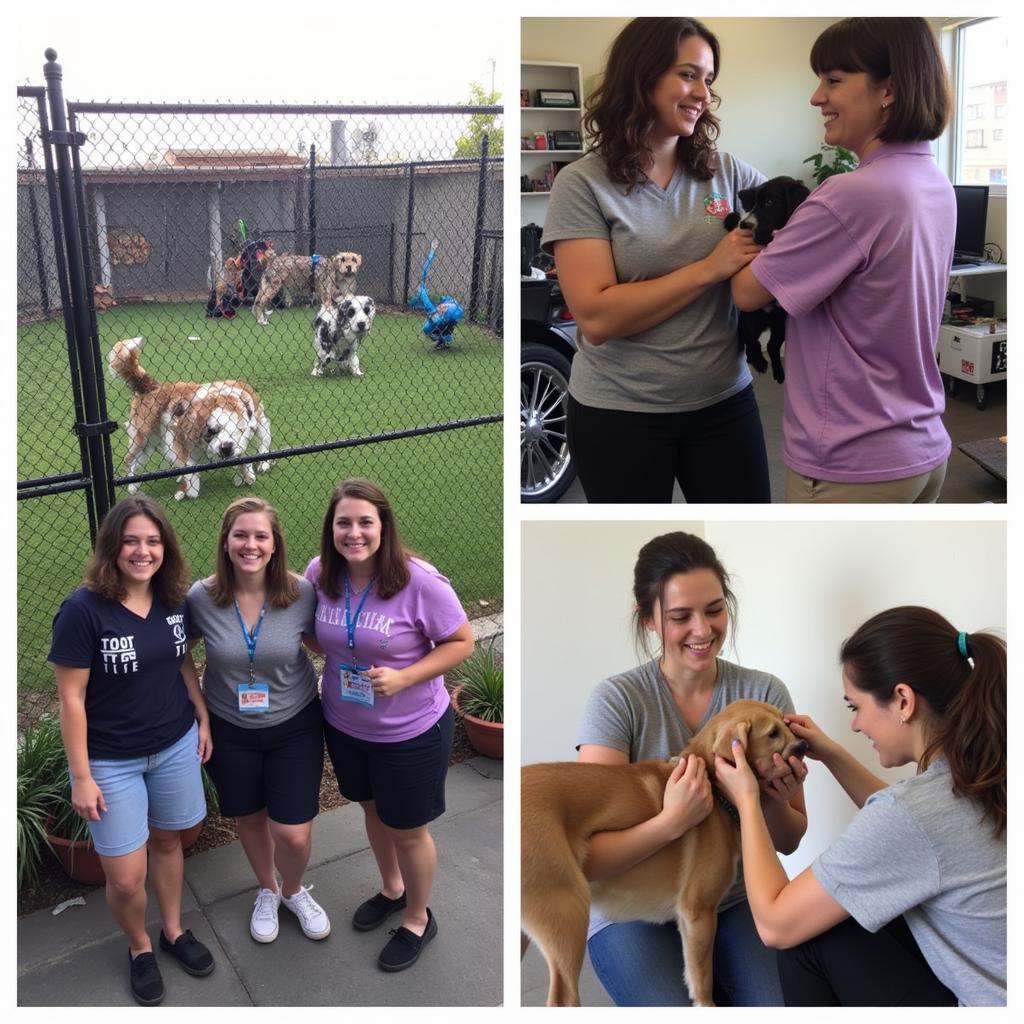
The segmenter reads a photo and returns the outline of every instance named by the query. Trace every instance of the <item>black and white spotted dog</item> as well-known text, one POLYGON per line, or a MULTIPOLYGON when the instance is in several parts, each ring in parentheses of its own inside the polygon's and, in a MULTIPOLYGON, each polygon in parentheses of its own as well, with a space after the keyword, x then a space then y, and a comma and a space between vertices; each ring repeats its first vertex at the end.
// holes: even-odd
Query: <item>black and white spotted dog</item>
MULTIPOLYGON (((754 230, 753 241, 759 245, 767 245, 775 234, 788 220, 794 211, 809 195, 809 189, 800 181, 784 175, 769 180, 754 188, 739 190, 739 199, 746 213, 729 213, 724 222, 725 229, 730 231, 738 227, 754 230)), ((785 338, 786 312, 777 303, 773 302, 761 309, 740 313, 738 332, 740 349, 746 351, 746 359, 756 371, 763 373, 769 368, 760 347, 760 337, 765 329, 771 330, 767 349, 775 382, 782 383, 785 376, 780 352, 785 338)))
POLYGON ((354 296, 336 295, 329 304, 322 305, 314 323, 314 349, 317 357, 310 375, 318 377, 323 375, 328 363, 337 362, 340 371, 346 371, 357 377, 363 376, 358 357, 359 347, 371 329, 375 315, 375 305, 373 299, 367 296, 354 296))

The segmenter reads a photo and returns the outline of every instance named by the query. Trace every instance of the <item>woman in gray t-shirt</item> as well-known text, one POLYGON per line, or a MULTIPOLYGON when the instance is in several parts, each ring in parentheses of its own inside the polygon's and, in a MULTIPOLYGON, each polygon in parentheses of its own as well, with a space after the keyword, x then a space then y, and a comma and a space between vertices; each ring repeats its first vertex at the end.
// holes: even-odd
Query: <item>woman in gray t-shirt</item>
POLYGON ((780 970, 787 1005, 914 1006, 962 1005, 989 1006, 1006 1004, 1006 644, 991 633, 960 633, 944 618, 926 607, 904 606, 879 613, 862 625, 841 647, 844 697, 853 714, 851 728, 870 738, 884 767, 917 762, 918 774, 889 787, 804 716, 789 716, 792 731, 811 745, 807 755, 823 762, 860 810, 844 833, 790 882, 767 841, 753 777, 738 745, 736 768, 717 758, 716 775, 739 810, 749 899, 758 930, 767 943, 781 949, 780 970))
POLYGON ((559 281, 580 331, 572 368, 568 412, 569 445, 588 501, 670 502, 675 480, 689 502, 770 502, 766 449, 750 373, 741 351, 728 280, 758 254, 749 230, 724 231, 723 220, 739 206, 738 192, 765 180, 753 167, 715 150, 717 97, 711 88, 720 66, 719 41, 701 22, 685 18, 638 18, 625 27, 613 43, 601 84, 588 100, 585 122, 590 138, 590 153, 561 170, 554 182, 543 231, 544 248, 555 255, 559 281))
POLYGON ((312 584, 288 570, 285 546, 276 510, 261 498, 244 496, 229 504, 222 519, 214 575, 193 585, 187 596, 193 637, 205 640, 204 693, 209 704, 214 747, 208 770, 216 786, 221 814, 235 818, 240 839, 259 886, 249 926, 253 940, 267 944, 278 936, 278 910, 281 904, 295 914, 306 937, 323 940, 330 932, 329 918, 302 883, 310 852, 312 821, 318 812, 323 760, 323 724, 315 672, 302 643, 312 643, 316 599, 312 584))
MULTIPOLYGON (((579 736, 578 761, 619 765, 680 752, 705 723, 727 704, 740 698, 764 700, 791 714, 793 705, 785 686, 773 675, 744 668, 719 658, 736 605, 727 574, 711 547, 693 535, 675 531, 655 538, 641 548, 634 570, 635 626, 640 644, 646 646, 647 631, 654 631, 661 643, 661 653, 654 660, 599 684, 587 704, 579 736)), ((690 1005, 683 975, 682 943, 675 923, 611 922, 596 914, 592 915, 587 947, 596 973, 617 1006, 690 1005)), ((583 871, 590 880, 611 877, 629 869, 701 822, 712 810, 713 797, 702 758, 691 758, 666 786, 662 812, 632 828, 593 836, 583 871)), ((714 950, 714 996, 716 1005, 783 1005, 774 952, 758 939, 740 878, 720 903, 714 950)), ((795 849, 807 826, 801 784, 807 770, 795 759, 792 773, 766 790, 762 804, 775 842, 786 853, 795 849)))

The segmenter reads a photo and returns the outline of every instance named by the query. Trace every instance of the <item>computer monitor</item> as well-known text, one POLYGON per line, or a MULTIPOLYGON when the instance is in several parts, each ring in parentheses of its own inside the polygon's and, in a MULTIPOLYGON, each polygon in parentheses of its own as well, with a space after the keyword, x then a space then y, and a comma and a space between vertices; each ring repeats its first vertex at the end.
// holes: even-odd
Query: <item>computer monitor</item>
POLYGON ((956 200, 957 218, 953 264, 984 260, 986 235, 988 196, 989 190, 987 185, 953 185, 956 200))

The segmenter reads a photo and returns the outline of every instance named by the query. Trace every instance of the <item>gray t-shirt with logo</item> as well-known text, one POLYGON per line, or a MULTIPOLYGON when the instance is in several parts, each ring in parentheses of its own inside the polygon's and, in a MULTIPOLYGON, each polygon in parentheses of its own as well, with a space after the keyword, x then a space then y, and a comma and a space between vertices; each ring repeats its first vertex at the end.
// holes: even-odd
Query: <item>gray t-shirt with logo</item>
POLYGON ((1006 840, 993 838, 991 821, 981 821, 981 807, 970 799, 954 796, 948 762, 940 757, 923 773, 872 794, 842 835, 811 864, 816 880, 867 930, 872 933, 902 914, 932 971, 966 1006, 1000 1006, 1006 1004, 1006 840))
MULTIPOLYGON (((554 182, 543 229, 543 249, 553 253, 552 242, 590 237, 610 242, 619 284, 657 278, 707 257, 724 235, 723 221, 729 212, 742 209, 737 192, 765 181, 764 174, 726 153, 718 154, 717 169, 710 181, 700 181, 679 167, 666 189, 648 181, 627 193, 627 186, 610 181, 603 158, 593 152, 561 169, 554 182)), ((584 406, 625 411, 666 413, 698 410, 728 399, 750 385, 752 378, 737 339, 738 314, 731 300, 729 281, 717 283, 682 310, 652 328, 593 347, 581 337, 572 368, 569 393, 584 406)))
POLYGON ((187 595, 191 638, 205 641, 206 663, 202 678, 204 696, 211 714, 245 728, 260 728, 282 723, 301 711, 317 694, 317 676, 302 643, 302 635, 314 633, 315 592, 311 583, 300 576, 298 582, 298 599, 285 608, 267 607, 256 641, 254 666, 256 683, 268 685, 269 707, 267 711, 239 711, 238 686, 249 681, 249 654, 234 602, 221 608, 212 599, 203 580, 194 582, 187 595))
MULTIPOLYGON (((585 708, 576 746, 591 744, 610 747, 627 754, 631 763, 643 760, 663 760, 679 754, 710 719, 735 700, 750 699, 768 702, 788 714, 795 710, 790 694, 781 680, 771 674, 743 667, 719 658, 714 688, 707 710, 696 730, 691 730, 679 710, 655 660, 602 681, 591 694, 585 708)), ((741 866, 735 882, 722 898, 718 909, 724 910, 746 900, 741 866)), ((588 938, 611 922, 592 910, 588 938)))

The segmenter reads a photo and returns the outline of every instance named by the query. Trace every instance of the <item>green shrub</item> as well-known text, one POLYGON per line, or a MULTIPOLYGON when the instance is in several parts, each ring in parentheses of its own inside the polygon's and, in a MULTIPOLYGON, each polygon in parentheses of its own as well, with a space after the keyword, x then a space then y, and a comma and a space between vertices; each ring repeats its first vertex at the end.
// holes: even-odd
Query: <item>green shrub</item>
POLYGON ((469 658, 451 672, 455 681, 463 686, 458 697, 459 710, 463 715, 467 714, 485 721, 498 723, 503 722, 503 667, 497 663, 494 648, 495 639, 493 636, 485 647, 477 647, 469 658))

